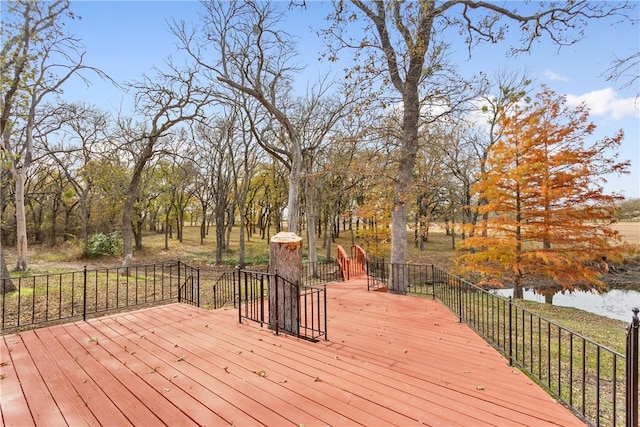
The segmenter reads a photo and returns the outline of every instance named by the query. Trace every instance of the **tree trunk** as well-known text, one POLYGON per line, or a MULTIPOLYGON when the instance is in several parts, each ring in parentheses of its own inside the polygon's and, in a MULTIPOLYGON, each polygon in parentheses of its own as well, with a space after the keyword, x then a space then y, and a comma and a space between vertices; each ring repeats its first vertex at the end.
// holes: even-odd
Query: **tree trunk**
POLYGON ((392 225, 391 248, 391 263, 396 265, 395 271, 400 274, 392 274, 389 291, 397 293, 406 293, 408 282, 408 276, 405 271, 407 259, 407 198, 410 193, 413 180, 413 173, 418 147, 419 100, 417 86, 410 84, 403 96, 404 111, 403 116, 403 138, 400 153, 400 159, 394 189, 394 196, 391 215, 392 225))
POLYGON ((83 246, 83 255, 87 256, 88 250, 88 211, 87 201, 88 197, 89 187, 82 189, 80 195, 81 217, 81 231, 83 246))
POLYGON ((142 173, 148 161, 153 155, 153 147, 157 138, 149 138, 143 150, 135 164, 132 177, 128 187, 123 209, 122 224, 122 232, 124 257, 122 265, 124 274, 128 274, 128 268, 132 266, 133 258, 133 247, 134 241, 132 219, 133 211, 135 202, 138 196, 139 184, 141 180, 142 173))
POLYGON ((143 229, 144 221, 142 220, 138 220, 132 229, 133 231, 135 244, 135 248, 138 250, 142 250, 142 245, 143 229))
POLYGON ((165 223, 164 229, 165 227, 164 234, 164 249, 167 250, 169 249, 169 239, 170 219, 170 209, 166 209, 168 210, 165 210, 165 214, 164 225, 165 223))
POLYGON ((313 277, 317 277, 317 256, 316 231, 316 218, 314 206, 315 204, 315 195, 308 174, 305 180, 306 205, 305 203, 307 222, 308 259, 310 268, 310 275, 313 277))
POLYGON ((206 203, 202 202, 201 204, 202 216, 202 221, 200 227, 200 244, 203 245, 206 234, 207 228, 206 230, 207 214, 207 207, 206 203))
POLYGON ((240 215, 239 234, 239 267, 244 269, 245 265, 245 226, 246 218, 243 213, 245 210, 244 199, 243 201, 241 196, 241 199, 238 203, 239 210, 242 214, 240 215))
POLYGON ((515 282, 514 281, 513 294, 513 298, 518 299, 523 299, 524 297, 524 293, 523 295, 524 290, 521 284, 521 280, 517 278, 515 282))
POLYGON ((287 205, 288 211, 287 230, 292 233, 297 233, 299 228, 299 214, 300 200, 299 189, 302 167, 302 152, 300 140, 291 141, 292 146, 291 155, 292 153, 291 169, 289 179, 288 204, 287 205))
POLYGON ((326 251, 325 254, 325 259, 327 260, 331 259, 332 241, 332 233, 329 224, 329 215, 326 215, 323 220, 324 234, 324 246, 326 251))
POLYGON ((6 265, 6 261, 4 257, 4 252, 2 248, 1 238, 0 241, 0 295, 17 290, 11 278, 8 270, 6 265))
POLYGON ((275 327, 295 335, 299 333, 298 317, 299 313, 299 290, 302 268, 301 256, 302 252, 302 239, 294 233, 288 232, 281 232, 272 237, 270 241, 270 251, 269 272, 275 274, 271 279, 269 285, 269 323, 271 327, 275 327))
POLYGON ((26 219, 24 199, 24 188, 26 176, 26 171, 23 167, 22 171, 19 171, 13 174, 15 185, 15 205, 16 227, 16 255, 17 257, 15 271, 26 271, 28 268, 28 247, 27 236, 26 219))

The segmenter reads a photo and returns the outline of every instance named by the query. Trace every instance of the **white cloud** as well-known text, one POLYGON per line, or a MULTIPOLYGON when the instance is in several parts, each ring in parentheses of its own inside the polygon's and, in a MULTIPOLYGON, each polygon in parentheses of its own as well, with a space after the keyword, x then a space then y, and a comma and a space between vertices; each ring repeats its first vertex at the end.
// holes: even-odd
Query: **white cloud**
POLYGON ((543 76, 552 81, 568 82, 569 80, 568 78, 554 72, 550 70, 545 70, 544 74, 545 75, 543 76))
POLYGON ((614 120, 620 120, 626 117, 640 117, 640 109, 636 102, 636 98, 626 98, 620 99, 617 92, 611 88, 598 90, 579 95, 566 94, 567 105, 576 106, 584 102, 589 107, 591 116, 607 116, 614 120))

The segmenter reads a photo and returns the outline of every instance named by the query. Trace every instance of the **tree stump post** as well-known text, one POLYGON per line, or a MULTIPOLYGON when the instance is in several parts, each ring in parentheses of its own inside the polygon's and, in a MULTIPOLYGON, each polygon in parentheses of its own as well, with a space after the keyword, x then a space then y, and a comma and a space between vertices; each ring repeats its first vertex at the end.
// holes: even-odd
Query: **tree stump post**
POLYGON ((302 238, 291 232, 279 232, 270 239, 270 249, 269 272, 278 275, 271 278, 269 289, 269 324, 278 331, 284 330, 297 336, 299 332, 299 322, 298 318, 299 308, 299 285, 301 280, 302 264, 302 238))

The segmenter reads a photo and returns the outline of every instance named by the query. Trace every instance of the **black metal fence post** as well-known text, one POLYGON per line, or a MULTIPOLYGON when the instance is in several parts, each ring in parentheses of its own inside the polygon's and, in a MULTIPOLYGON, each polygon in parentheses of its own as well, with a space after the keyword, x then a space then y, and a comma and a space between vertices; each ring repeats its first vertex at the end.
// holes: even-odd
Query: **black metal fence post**
POLYGON ((86 264, 83 269, 83 321, 86 321, 87 307, 87 269, 86 264))
POLYGON ((460 282, 457 280, 455 280, 456 288, 457 288, 458 306, 459 322, 462 323, 463 319, 463 315, 462 294, 462 287, 460 286, 460 282))
POLYGON ((509 366, 513 366, 513 350, 512 346, 513 336, 512 313, 512 297, 509 297, 508 300, 508 319, 509 341, 508 347, 509 353, 509 366))
POLYGON ((639 345, 638 347, 640 321, 638 315, 640 311, 638 308, 633 308, 633 318, 627 329, 626 356, 626 427, 638 427, 638 382, 639 378, 638 355, 639 345))
POLYGON ((264 288, 264 275, 260 275, 260 291, 259 289, 260 295, 260 320, 261 324, 264 322, 265 318, 264 295, 265 297, 264 288))
POLYGON ((196 285, 197 291, 197 306, 200 307, 200 268, 198 267, 196 271, 197 271, 197 287, 196 285))
POLYGON ((181 264, 179 260, 177 262, 177 270, 178 268, 177 277, 177 282, 178 300, 180 303, 181 299, 181 264))
POLYGON ((327 341, 328 339, 327 318, 328 317, 327 312, 327 304, 326 289, 326 285, 324 285, 323 290, 323 295, 324 321, 324 340, 327 341))
MULTIPOLYGON (((238 278, 237 285, 237 289, 238 311, 238 323, 242 323, 242 295, 241 288, 242 284, 241 275, 241 271, 242 271, 238 265, 237 270, 238 278)), ((235 290, 235 285, 234 288, 235 290)))
POLYGON ((436 298, 436 286, 435 271, 435 267, 433 264, 429 267, 431 267, 431 274, 432 294, 432 299, 435 300, 436 298))
MULTIPOLYGON (((275 284, 275 288, 274 297, 275 301, 273 305, 275 305, 275 334, 279 336, 279 298, 278 277, 277 270, 275 270, 273 276, 275 284)), ((269 315, 271 318, 271 311, 274 307, 271 306, 271 294, 270 296, 269 315)))
MULTIPOLYGON (((291 293, 292 317, 295 316, 296 326, 296 337, 300 337, 301 314, 300 301, 300 282, 296 280, 295 286, 291 293), (298 303, 296 313, 293 313, 293 303, 297 298, 298 303)), ((307 297, 305 293, 304 299, 305 299, 304 305, 306 308, 306 303, 307 297)), ((294 321, 293 317, 291 320, 294 321)))

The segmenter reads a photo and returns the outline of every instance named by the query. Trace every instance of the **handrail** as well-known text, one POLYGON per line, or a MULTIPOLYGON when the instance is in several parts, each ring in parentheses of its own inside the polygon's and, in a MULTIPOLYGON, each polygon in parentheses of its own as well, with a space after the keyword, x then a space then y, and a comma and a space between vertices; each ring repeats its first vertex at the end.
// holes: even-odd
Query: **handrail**
POLYGON ((244 270, 238 269, 236 278, 237 282, 236 290, 238 307, 238 320, 240 324, 245 319, 265 324, 277 334, 282 332, 302 338, 315 341, 321 338, 327 339, 326 298, 326 285, 302 286, 298 283, 293 283, 275 273, 244 270), (282 302, 282 308, 278 302, 282 302), (273 294, 269 293, 272 288, 273 294), (281 308, 285 311, 280 312, 281 308))
POLYGON ((180 297, 180 286, 187 286, 183 279, 193 275, 193 303, 199 305, 200 301, 198 269, 178 261, 171 261, 153 264, 141 264, 125 268, 121 267, 90 269, 52 274, 41 274, 11 278, 16 290, 0 294, 2 310, 0 317, 0 332, 4 334, 25 329, 41 327, 66 321, 86 320, 90 317, 128 308, 161 303, 176 302, 180 297))
POLYGON ((640 320, 638 316, 640 310, 634 307, 632 320, 627 328, 626 353, 626 379, 627 383, 626 392, 626 415, 627 413, 626 424, 627 427, 638 427, 639 420, 638 411, 639 391, 638 393, 639 370, 638 364, 639 354, 639 336, 640 320))

